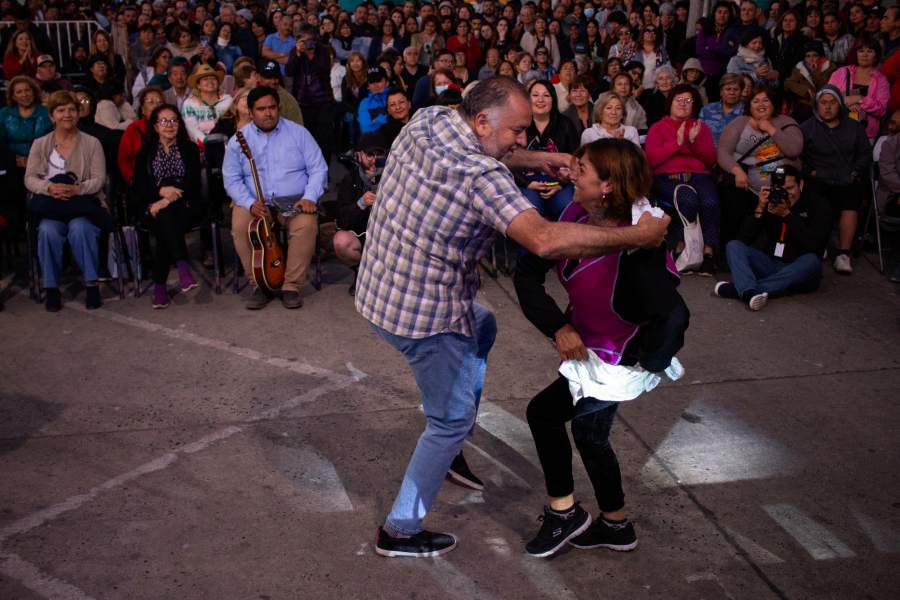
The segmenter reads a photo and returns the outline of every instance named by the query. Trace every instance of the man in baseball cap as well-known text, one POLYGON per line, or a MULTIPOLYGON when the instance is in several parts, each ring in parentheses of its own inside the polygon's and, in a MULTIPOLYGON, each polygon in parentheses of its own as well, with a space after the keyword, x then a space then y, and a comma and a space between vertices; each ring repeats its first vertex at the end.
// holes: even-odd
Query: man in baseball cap
POLYGON ((265 59, 260 62, 257 70, 259 86, 270 87, 276 90, 279 96, 280 113, 282 117, 298 124, 303 125, 303 121, 302 112, 295 97, 288 92, 283 86, 282 74, 278 62, 271 60, 265 59))
POLYGON ((43 90, 47 86, 51 87, 58 85, 60 89, 71 91, 73 87, 69 81, 61 77, 58 72, 54 57, 49 54, 41 54, 37 60, 37 68, 35 78, 43 90))
POLYGON ((360 102, 358 113, 358 119, 362 133, 373 133, 387 123, 387 100, 388 74, 381 66, 368 68, 367 77, 369 95, 360 102))

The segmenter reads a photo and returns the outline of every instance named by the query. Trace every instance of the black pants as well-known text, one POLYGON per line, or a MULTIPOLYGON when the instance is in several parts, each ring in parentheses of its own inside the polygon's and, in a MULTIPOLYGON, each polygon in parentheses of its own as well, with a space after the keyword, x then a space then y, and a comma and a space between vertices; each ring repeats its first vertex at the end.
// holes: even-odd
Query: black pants
POLYGON ((593 486, 600 510, 604 512, 613 512, 624 507, 624 500, 620 470, 616 455, 609 443, 609 435, 618 403, 601 401, 590 398, 581 399, 577 407, 573 405, 566 378, 560 377, 532 399, 527 408, 527 420, 533 436, 545 478, 548 495, 552 497, 562 497, 573 493, 572 452, 565 426, 567 421, 572 421, 572 434, 583 463, 593 486))
POLYGON ((329 163, 334 150, 335 145, 338 140, 337 129, 337 121, 339 110, 338 102, 331 102, 314 106, 302 106, 301 110, 305 129, 309 130, 319 147, 327 164, 329 163))
POLYGON ((147 216, 150 221, 150 229, 156 241, 153 256, 152 280, 156 284, 166 284, 170 267, 173 262, 187 259, 187 253, 185 235, 189 228, 191 214, 182 200, 178 200, 158 212, 155 218, 147 216))

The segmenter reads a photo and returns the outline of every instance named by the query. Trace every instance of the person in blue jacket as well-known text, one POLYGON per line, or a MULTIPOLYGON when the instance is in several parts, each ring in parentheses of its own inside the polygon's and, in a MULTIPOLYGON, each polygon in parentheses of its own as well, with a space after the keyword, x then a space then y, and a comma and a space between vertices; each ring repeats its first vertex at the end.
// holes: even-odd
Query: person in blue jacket
POLYGON ((387 123, 388 119, 387 111, 388 75, 382 67, 372 67, 368 69, 367 76, 369 95, 360 102, 358 110, 358 120, 360 128, 362 134, 374 133, 387 123))

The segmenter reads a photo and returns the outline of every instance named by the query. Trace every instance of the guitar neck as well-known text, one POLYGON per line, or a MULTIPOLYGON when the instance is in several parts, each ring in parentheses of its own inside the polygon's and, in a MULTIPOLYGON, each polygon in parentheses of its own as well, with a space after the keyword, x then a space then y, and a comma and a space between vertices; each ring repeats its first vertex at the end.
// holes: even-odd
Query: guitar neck
POLYGON ((249 162, 253 181, 256 192, 257 198, 261 202, 265 203, 264 197, 255 161, 254 157, 250 157, 249 162))

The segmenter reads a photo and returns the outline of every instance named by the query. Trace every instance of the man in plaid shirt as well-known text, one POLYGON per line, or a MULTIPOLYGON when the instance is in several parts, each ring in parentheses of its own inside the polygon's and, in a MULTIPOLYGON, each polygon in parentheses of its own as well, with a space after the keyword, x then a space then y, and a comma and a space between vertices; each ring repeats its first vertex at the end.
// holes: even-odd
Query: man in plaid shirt
MULTIPOLYGON (((356 308, 385 340, 401 352, 409 363, 420 389, 427 425, 413 453, 393 508, 377 535, 376 553, 386 556, 437 556, 455 548, 454 535, 424 531, 421 522, 434 500, 444 478, 474 425, 489 351, 497 334, 495 316, 474 301, 480 282, 476 263, 487 253, 496 232, 507 235, 535 254, 549 258, 594 256, 625 247, 656 247, 662 240, 668 221, 645 215, 635 227, 609 228, 545 221, 518 189, 508 168, 556 170, 569 167, 570 155, 529 152, 521 149, 532 115, 526 89, 510 78, 498 77, 479 82, 469 93, 458 110, 440 106, 419 110, 393 145, 368 224, 367 239, 357 281, 356 308)), ((469 474, 463 461, 456 470, 469 474)))

